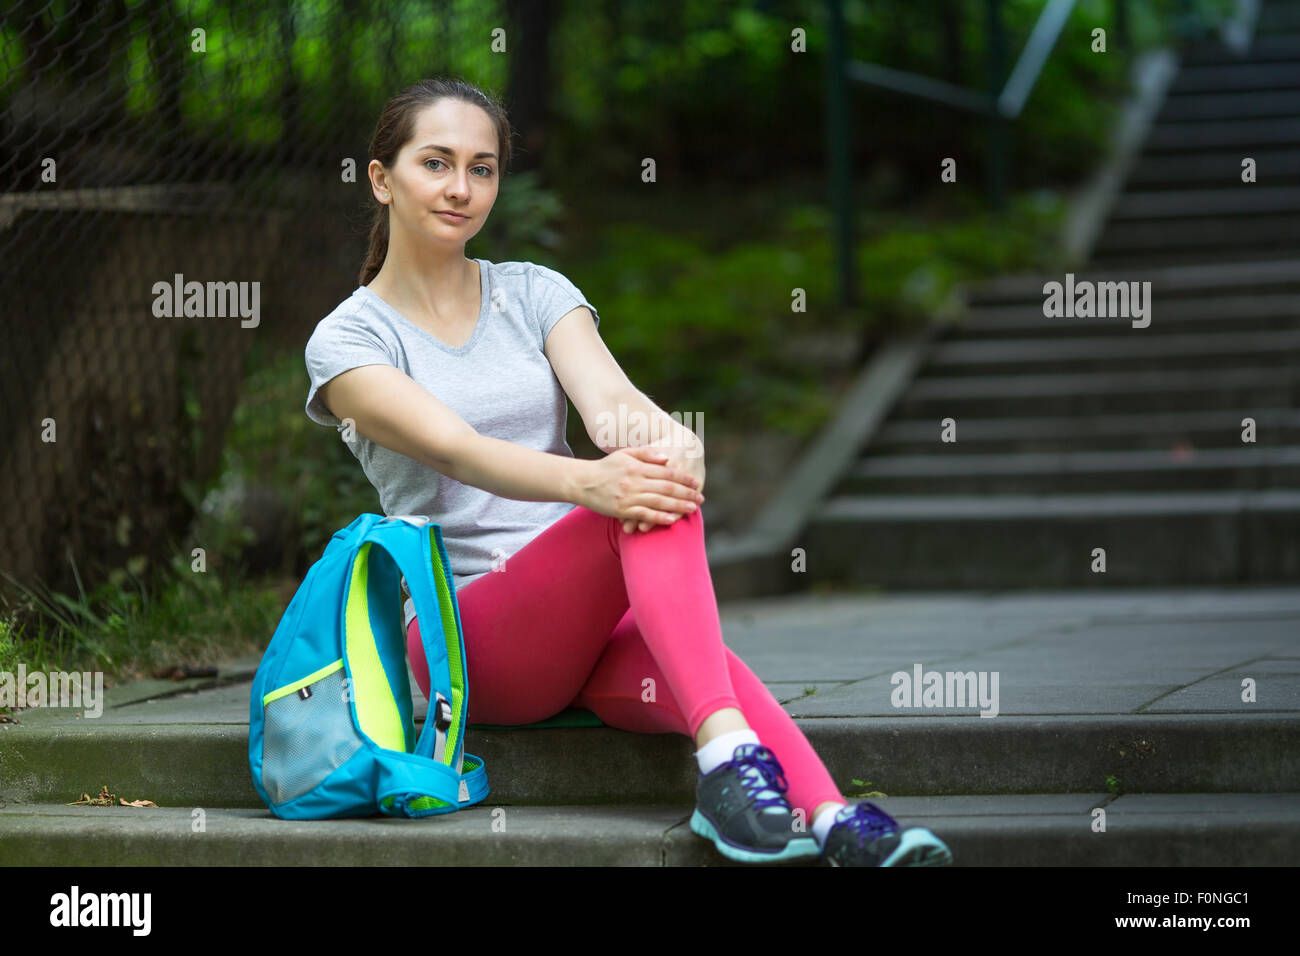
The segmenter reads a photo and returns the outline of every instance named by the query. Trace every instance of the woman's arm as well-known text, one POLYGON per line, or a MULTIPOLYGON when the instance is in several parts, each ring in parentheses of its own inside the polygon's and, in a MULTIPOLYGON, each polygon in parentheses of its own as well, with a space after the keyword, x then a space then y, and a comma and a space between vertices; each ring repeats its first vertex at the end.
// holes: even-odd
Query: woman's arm
POLYGON ((396 367, 378 364, 362 366, 343 372, 321 387, 319 394, 333 415, 341 420, 351 419, 357 431, 377 444, 411 458, 458 481, 506 498, 530 501, 564 501, 578 504, 590 461, 542 452, 478 433, 456 413, 396 367))
POLYGON ((695 490, 699 482, 686 470, 672 464, 654 448, 623 449, 602 459, 588 460, 541 452, 481 434, 398 368, 383 363, 356 367, 336 376, 320 388, 320 396, 333 415, 342 421, 350 418, 358 432, 378 444, 420 462, 456 480, 506 498, 529 501, 564 501, 583 506, 600 514, 666 525, 695 509, 702 496, 695 490))

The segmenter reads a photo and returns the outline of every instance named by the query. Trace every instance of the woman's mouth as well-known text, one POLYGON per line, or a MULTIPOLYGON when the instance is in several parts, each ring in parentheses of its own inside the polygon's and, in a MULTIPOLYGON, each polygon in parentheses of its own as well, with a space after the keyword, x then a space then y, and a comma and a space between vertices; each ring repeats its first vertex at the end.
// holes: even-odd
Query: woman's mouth
POLYGON ((435 213, 448 222, 457 223, 466 222, 469 217, 446 211, 438 211, 435 213))

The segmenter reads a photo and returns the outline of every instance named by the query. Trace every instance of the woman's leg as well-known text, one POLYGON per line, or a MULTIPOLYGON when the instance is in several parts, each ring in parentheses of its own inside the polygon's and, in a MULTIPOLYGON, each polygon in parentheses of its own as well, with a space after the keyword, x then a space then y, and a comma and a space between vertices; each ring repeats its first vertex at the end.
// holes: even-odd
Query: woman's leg
MULTIPOLYGON (((469 677, 469 723, 522 724, 544 719, 571 704, 588 707, 609 725, 638 732, 678 732, 696 736, 704 719, 721 708, 737 708, 786 768, 790 802, 811 815, 821 802, 842 800, 832 779, 798 727, 749 668, 724 645, 704 545, 702 512, 696 511, 671 525, 626 535, 617 520, 578 506, 506 561, 502 570, 485 574, 458 592, 469 677)), ((427 698, 429 686, 417 622, 412 622, 407 641, 413 672, 427 698)))
MULTIPOLYGON (((666 678, 641 633, 631 609, 618 623, 593 673, 572 704, 595 712, 605 723, 620 729, 642 733, 687 732, 687 725, 666 678)), ((787 798, 792 808, 803 810, 809 826, 818 807, 827 802, 846 803, 828 771, 800 729, 749 667, 729 648, 724 647, 730 679, 746 719, 764 745, 770 748, 781 762, 789 787, 787 798)))
MULTIPOLYGON (((741 708, 732 684, 703 544, 703 520, 699 511, 649 531, 626 534, 619 520, 578 506, 536 537, 495 571, 484 574, 457 592, 465 644, 469 685, 467 722, 511 725, 535 722, 561 711, 577 696, 599 660, 617 623, 632 608, 644 639, 662 669, 663 678, 681 709, 688 733, 695 736, 704 720, 722 708, 741 708)), ((416 620, 408 630, 408 651, 413 673, 427 698, 430 684, 416 620)))

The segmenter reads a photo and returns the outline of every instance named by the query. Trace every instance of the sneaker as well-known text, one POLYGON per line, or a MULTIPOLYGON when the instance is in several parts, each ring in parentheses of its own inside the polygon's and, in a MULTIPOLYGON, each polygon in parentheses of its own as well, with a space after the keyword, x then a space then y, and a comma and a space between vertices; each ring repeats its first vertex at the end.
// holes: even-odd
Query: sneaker
POLYGON ((697 805, 689 823, 693 832, 712 841, 719 852, 730 859, 753 863, 775 862, 820 855, 820 848, 810 831, 796 832, 793 812, 784 795, 788 786, 775 755, 764 746, 745 743, 735 749, 732 760, 720 765, 707 775, 701 774, 697 786, 697 805))
POLYGON ((923 827, 914 827, 902 830, 896 820, 875 804, 865 801, 838 810, 828 834, 823 851, 824 858, 831 866, 937 866, 952 865, 952 854, 948 847, 929 830, 923 827))

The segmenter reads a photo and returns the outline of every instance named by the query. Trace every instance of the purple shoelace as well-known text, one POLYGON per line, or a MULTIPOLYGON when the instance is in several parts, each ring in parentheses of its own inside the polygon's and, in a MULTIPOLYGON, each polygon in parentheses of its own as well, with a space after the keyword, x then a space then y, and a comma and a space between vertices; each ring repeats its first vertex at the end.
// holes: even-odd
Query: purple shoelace
POLYGON ((866 840, 898 829, 898 824, 892 817, 876 805, 866 801, 855 804, 851 814, 847 818, 836 822, 845 824, 856 834, 858 846, 861 847, 866 840))
POLYGON ((789 789, 781 767, 773 754, 768 748, 759 745, 743 744, 737 748, 741 755, 730 762, 737 768, 748 790, 754 797, 754 808, 761 810, 772 808, 784 811, 788 810, 783 794, 789 789))

